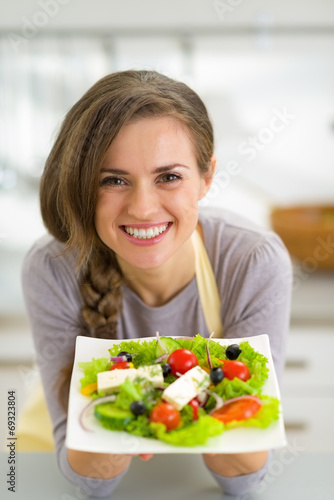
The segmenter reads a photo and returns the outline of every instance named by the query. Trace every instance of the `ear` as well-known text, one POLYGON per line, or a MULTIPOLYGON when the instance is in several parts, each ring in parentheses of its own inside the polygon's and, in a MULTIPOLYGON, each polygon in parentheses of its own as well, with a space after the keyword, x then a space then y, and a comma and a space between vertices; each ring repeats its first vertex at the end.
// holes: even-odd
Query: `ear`
POLYGON ((208 170, 203 176, 202 174, 201 183, 201 188, 199 198, 199 200, 203 199, 206 195, 209 190, 212 183, 214 174, 215 172, 217 160, 216 156, 212 156, 210 161, 210 165, 208 170))

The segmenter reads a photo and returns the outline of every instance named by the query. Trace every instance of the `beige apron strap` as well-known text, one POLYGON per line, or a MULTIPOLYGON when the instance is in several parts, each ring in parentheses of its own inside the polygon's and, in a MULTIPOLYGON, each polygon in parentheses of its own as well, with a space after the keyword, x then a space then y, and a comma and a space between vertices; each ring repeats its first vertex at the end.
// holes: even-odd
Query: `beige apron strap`
POLYGON ((54 444, 51 421, 46 404, 43 390, 41 382, 39 380, 38 383, 30 397, 18 420, 18 426, 16 434, 17 440, 17 450, 20 452, 52 452, 54 449, 54 444))
POLYGON ((191 237, 195 253, 195 270, 198 290, 205 319, 209 332, 214 332, 214 337, 223 337, 223 327, 220 316, 220 311, 221 303, 219 294, 214 273, 204 245, 204 243, 198 231, 196 229, 191 237))

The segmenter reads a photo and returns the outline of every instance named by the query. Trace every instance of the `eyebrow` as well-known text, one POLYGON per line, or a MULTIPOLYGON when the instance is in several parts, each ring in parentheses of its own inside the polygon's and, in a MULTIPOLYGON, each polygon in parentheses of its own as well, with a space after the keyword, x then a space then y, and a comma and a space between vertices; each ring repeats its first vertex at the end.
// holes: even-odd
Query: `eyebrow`
MULTIPOLYGON (((183 164, 175 163, 176 164, 172 164, 155 168, 152 173, 154 174, 159 173, 163 173, 168 171, 175 167, 182 167, 188 169, 190 168, 188 166, 183 164)), ((130 175, 128 171, 121 169, 110 167, 105 167, 101 169, 101 173, 111 173, 125 175, 130 175)))

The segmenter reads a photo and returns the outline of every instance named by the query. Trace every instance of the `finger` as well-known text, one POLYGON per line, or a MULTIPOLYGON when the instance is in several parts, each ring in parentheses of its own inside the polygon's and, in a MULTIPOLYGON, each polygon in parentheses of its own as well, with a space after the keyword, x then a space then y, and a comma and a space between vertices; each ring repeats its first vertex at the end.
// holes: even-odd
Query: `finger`
POLYGON ((151 459, 153 456, 153 454, 141 454, 139 455, 140 457, 143 461, 147 461, 151 459))

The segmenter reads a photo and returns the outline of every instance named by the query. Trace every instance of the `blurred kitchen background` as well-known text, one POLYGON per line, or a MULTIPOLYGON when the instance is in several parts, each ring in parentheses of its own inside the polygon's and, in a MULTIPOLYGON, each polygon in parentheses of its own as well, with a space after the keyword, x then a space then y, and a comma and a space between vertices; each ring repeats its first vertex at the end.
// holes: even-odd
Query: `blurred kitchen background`
MULTIPOLYGON (((207 105, 215 126, 218 167, 215 183, 204 204, 219 205, 246 215, 258 223, 270 227, 270 211, 275 207, 303 204, 334 206, 334 2, 330 0, 171 0, 167 2, 156 0, 14 0, 2 3, 0 10, 0 392, 0 433, 5 429, 6 394, 8 389, 16 389, 20 412, 37 378, 32 341, 21 292, 20 270, 23 257, 35 239, 45 232, 39 215, 38 186, 44 163, 65 113, 97 79, 113 71, 134 68, 154 69, 186 82, 200 94, 207 105)), ((333 451, 334 378, 333 373, 334 333, 334 271, 329 266, 325 270, 311 254, 303 260, 294 260, 295 278, 287 362, 282 388, 282 397, 289 440, 311 451, 333 451)), ((332 240, 323 236, 328 259, 332 258, 333 227, 332 240)))

